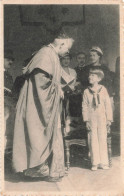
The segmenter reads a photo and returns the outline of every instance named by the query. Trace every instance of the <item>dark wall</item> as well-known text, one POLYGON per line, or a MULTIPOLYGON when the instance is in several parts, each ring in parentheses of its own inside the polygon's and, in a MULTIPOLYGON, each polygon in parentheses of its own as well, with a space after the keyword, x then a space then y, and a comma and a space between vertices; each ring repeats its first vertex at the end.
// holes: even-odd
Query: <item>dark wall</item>
MULTIPOLYGON (((113 71, 115 70, 115 63, 117 56, 119 56, 119 16, 119 5, 85 5, 85 22, 80 25, 72 26, 68 26, 64 27, 68 34, 74 38, 75 42, 71 51, 73 54, 79 51, 85 51, 87 54, 89 49, 92 45, 97 45, 101 47, 104 52, 104 56, 103 61, 108 64, 109 68, 113 71)), ((34 51, 39 49, 42 45, 49 41, 53 35, 42 26, 25 26, 21 24, 20 17, 19 9, 18 5, 6 5, 4 11, 4 18, 5 16, 4 24, 4 33, 5 47, 13 49, 14 55, 16 59, 13 66, 11 70, 14 80, 16 76, 21 74, 21 70, 24 59, 28 58, 34 51)), ((75 59, 73 59, 72 66, 76 65, 75 59)), ((77 14, 79 13, 74 13, 77 14)))

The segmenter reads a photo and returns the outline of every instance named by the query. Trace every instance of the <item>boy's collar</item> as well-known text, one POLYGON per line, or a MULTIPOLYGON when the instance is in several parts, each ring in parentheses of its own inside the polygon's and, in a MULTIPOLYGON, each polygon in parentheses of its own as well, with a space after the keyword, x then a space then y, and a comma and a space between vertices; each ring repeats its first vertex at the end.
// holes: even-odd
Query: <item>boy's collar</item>
POLYGON ((91 93, 99 93, 101 91, 102 87, 102 85, 100 85, 100 87, 96 90, 98 91, 93 90, 91 86, 88 86, 88 90, 89 89, 91 93))

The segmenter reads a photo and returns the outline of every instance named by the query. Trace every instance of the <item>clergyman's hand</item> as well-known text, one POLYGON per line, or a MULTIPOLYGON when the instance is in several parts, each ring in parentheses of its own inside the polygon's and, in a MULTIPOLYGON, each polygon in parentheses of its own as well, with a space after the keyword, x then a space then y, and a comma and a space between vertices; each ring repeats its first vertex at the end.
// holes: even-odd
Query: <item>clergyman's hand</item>
POLYGON ((62 89, 60 87, 60 96, 63 100, 64 98, 64 93, 62 89))
POLYGON ((91 127, 89 121, 86 122, 86 127, 87 131, 91 131, 91 127))

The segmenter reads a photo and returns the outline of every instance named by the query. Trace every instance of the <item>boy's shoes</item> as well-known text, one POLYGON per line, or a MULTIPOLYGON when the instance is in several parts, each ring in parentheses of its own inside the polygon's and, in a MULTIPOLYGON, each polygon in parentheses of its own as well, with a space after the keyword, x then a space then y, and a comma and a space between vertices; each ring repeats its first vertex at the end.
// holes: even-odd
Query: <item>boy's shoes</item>
POLYGON ((92 166, 91 170, 94 171, 98 170, 97 169, 97 166, 92 166))
POLYGON ((98 165, 93 165, 91 169, 92 171, 96 171, 98 168, 101 169, 106 170, 110 169, 109 166, 105 165, 103 165, 99 164, 101 165, 96 166, 98 165))
POLYGON ((106 170, 110 169, 109 168, 108 166, 102 166, 101 169, 106 170))
POLYGON ((100 164, 99 167, 99 169, 107 170, 110 169, 109 166, 100 164))

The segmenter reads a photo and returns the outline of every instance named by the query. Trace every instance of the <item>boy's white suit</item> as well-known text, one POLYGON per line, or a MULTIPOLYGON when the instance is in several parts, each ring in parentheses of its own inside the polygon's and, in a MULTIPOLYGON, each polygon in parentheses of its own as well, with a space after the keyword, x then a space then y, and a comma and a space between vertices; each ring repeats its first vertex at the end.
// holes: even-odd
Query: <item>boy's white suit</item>
POLYGON ((98 92, 92 92, 89 87, 84 91, 82 107, 83 116, 84 122, 89 121, 91 129, 88 134, 89 145, 89 149, 91 154, 91 159, 92 165, 97 165, 99 164, 108 165, 108 161, 107 142, 107 121, 113 121, 112 110, 110 99, 107 91, 105 87, 101 85, 100 91, 98 92), (96 108, 93 103, 95 95, 98 99, 98 105, 96 108))

